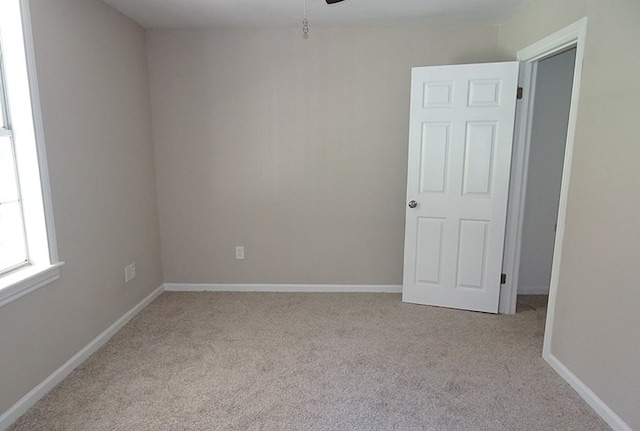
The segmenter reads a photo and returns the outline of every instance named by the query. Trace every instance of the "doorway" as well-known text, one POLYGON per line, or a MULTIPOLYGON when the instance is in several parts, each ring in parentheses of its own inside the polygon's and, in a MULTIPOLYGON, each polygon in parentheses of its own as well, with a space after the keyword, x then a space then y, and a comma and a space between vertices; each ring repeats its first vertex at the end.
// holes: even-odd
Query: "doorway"
POLYGON ((520 82, 523 89, 523 98, 518 107, 516 130, 514 137, 514 151, 512 161, 512 167, 503 270, 506 275, 506 281, 501 292, 500 303, 500 313, 514 314, 516 310, 516 301, 518 294, 520 264, 522 248, 522 233, 526 200, 528 159, 531 141, 534 107, 537 70, 541 62, 571 50, 575 57, 571 93, 566 132, 565 147, 556 220, 549 287, 549 299, 544 339, 543 357, 548 360, 555 313, 555 298, 559 283, 562 252, 574 142, 580 86, 587 28, 587 17, 580 20, 518 52, 516 57, 521 61, 520 82))
MULTIPOLYGON (((562 244, 564 232, 575 128, 586 31, 587 17, 518 52, 517 57, 521 64, 518 82, 523 86, 523 96, 516 113, 517 119, 513 136, 513 147, 507 204, 507 213, 502 260, 503 276, 495 278, 494 283, 504 280, 502 288, 496 288, 499 298, 499 313, 514 314, 516 310, 524 217, 528 162, 534 103, 534 90, 539 63, 568 51, 575 52, 573 81, 570 85, 570 96, 564 153, 561 172, 560 189, 556 213, 557 221, 554 238, 549 289, 549 300, 545 338, 545 349, 546 353, 552 325, 555 302, 555 291, 558 283, 562 244)), ((415 93, 419 96, 415 98, 412 79, 412 113, 414 102, 419 109, 452 106, 452 95, 450 79, 416 87, 415 93)), ((442 244, 441 223, 432 222, 424 231, 429 233, 426 243, 432 246, 426 250, 426 255, 434 258, 430 261, 437 263, 427 267, 426 275, 418 281, 439 281, 441 248, 438 244, 442 244)), ((485 79, 475 83, 494 90, 482 92, 485 106, 499 106, 495 99, 503 92, 497 91, 499 79, 485 79)), ((444 169, 432 169, 438 180, 431 183, 431 177, 419 176, 427 186, 425 190, 435 192, 442 189, 444 169)), ((476 279, 489 273, 477 262, 484 262, 485 249, 477 245, 474 249, 482 251, 472 255, 468 261, 476 263, 474 274, 480 274, 476 279)), ((410 254, 405 249, 405 280, 415 280, 417 274, 406 261, 416 257, 418 253, 410 254)), ((443 132, 438 135, 442 144, 435 153, 441 156, 438 160, 445 160, 448 139, 449 134, 443 132)), ((432 141, 423 139, 430 129, 417 121, 416 134, 418 144, 432 141)), ((408 207, 412 209, 419 208, 420 203, 409 194, 416 189, 408 187, 408 207)), ((481 229, 475 229, 480 233, 473 238, 487 238, 481 229)), ((485 163, 481 173, 493 172, 485 163)), ((409 157, 410 162, 421 161, 421 157, 409 157)), ((475 241, 471 244, 485 244, 487 241, 475 241)), ((403 281, 403 301, 406 286, 403 281)), ((415 237, 411 236, 412 251, 415 237)), ((484 186, 484 193, 492 189, 484 186)), ((438 130, 447 128, 439 124, 438 130)), ((481 142, 494 142, 488 138, 481 142)), ((405 231, 405 248, 408 243, 405 231)), ((424 147, 418 154, 425 154, 424 147)), ((480 147, 492 148, 491 144, 480 147)), ((500 164, 509 165, 508 160, 500 164)), ((500 264, 495 272, 499 273, 500 264)), ((486 134, 489 138, 495 134, 486 134)), ((454 241, 458 246, 461 241, 454 241)), ((457 186, 456 190, 464 190, 457 186)))
POLYGON ((532 93, 533 106, 526 174, 526 182, 522 220, 520 261, 519 266, 519 277, 515 286, 518 296, 516 312, 545 305, 549 292, 561 185, 575 62, 576 48, 571 48, 541 60, 534 65, 535 83, 532 93))

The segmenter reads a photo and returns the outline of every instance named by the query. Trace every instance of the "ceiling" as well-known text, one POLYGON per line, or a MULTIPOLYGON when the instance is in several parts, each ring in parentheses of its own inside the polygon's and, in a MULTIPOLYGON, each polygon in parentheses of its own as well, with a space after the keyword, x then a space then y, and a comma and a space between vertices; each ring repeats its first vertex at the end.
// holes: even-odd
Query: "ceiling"
MULTIPOLYGON (((328 6, 324 0, 307 0, 308 18, 312 26, 367 26, 402 25, 415 23, 434 22, 445 24, 474 23, 492 25, 498 25, 531 0, 346 0, 341 3, 328 6)), ((103 0, 146 28, 179 27, 241 27, 245 28, 290 27, 300 25, 304 12, 304 0, 103 0)))

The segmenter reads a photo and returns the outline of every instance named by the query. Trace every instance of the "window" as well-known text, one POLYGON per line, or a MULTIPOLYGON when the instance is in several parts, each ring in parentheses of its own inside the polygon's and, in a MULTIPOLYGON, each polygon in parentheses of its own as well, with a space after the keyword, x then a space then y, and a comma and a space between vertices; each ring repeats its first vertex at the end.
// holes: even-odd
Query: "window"
POLYGON ((26 239, 16 164, 15 153, 6 96, 2 49, 0 44, 0 275, 27 263, 27 256, 26 239))
POLYGON ((39 102, 30 35, 29 31, 28 10, 25 0, 1 0, 0 5, 0 306, 49 283, 59 277, 59 267, 63 264, 57 261, 53 220, 50 202, 46 158, 39 109, 39 102))

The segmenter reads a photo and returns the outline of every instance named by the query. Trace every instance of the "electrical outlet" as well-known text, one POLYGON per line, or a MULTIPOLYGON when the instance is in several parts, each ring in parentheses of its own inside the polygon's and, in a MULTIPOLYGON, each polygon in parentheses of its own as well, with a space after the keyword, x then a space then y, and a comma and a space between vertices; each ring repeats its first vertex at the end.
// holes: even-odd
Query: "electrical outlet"
POLYGON ((235 251, 235 258, 239 260, 245 259, 245 253, 244 246, 236 246, 235 251))
POLYGON ((128 283, 136 277, 136 274, 135 263, 132 263, 124 267, 125 277, 125 282, 128 283))

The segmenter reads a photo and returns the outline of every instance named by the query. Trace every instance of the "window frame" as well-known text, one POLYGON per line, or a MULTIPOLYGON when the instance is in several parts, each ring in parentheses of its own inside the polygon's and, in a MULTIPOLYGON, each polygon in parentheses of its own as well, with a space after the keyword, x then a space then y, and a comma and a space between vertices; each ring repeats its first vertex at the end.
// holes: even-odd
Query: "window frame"
POLYGON ((39 96, 28 0, 3 0, 4 6, 12 14, 4 13, 5 21, 0 23, 0 41, 3 45, 5 81, 6 110, 9 114, 11 131, 20 187, 20 192, 28 254, 26 263, 10 271, 0 274, 0 307, 52 282, 60 277, 60 269, 64 262, 59 261, 58 255, 42 119, 39 96), (3 41, 3 36, 12 31, 11 56, 9 52, 9 43, 3 41), (19 94, 21 99, 29 101, 14 110, 19 94), (8 23, 20 25, 10 29, 8 23), (15 80, 10 82, 12 73, 15 80))

